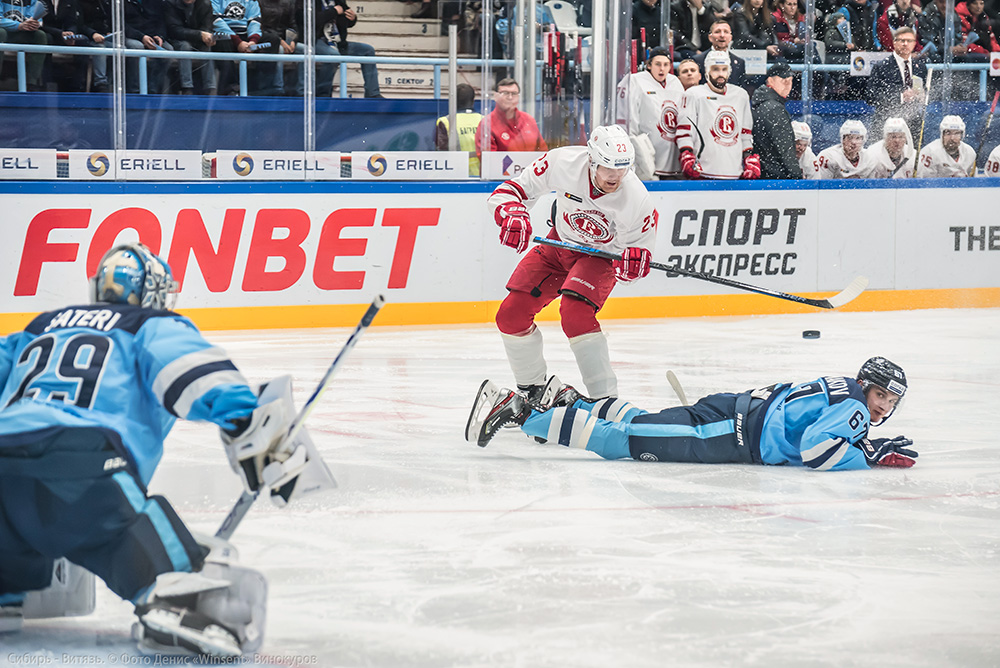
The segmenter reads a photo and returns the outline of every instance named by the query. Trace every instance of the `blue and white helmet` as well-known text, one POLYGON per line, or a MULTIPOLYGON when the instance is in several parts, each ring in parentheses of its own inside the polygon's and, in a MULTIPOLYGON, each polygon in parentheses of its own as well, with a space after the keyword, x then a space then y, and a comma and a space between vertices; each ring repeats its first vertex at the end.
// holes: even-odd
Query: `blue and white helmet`
POLYGON ((127 304, 155 309, 173 309, 179 287, 173 279, 170 266, 141 243, 128 243, 115 246, 104 255, 94 276, 90 278, 91 303, 127 304))
POLYGON ((956 115, 945 115, 939 126, 942 137, 946 130, 957 131, 962 132, 962 140, 965 136, 966 126, 962 118, 956 115))

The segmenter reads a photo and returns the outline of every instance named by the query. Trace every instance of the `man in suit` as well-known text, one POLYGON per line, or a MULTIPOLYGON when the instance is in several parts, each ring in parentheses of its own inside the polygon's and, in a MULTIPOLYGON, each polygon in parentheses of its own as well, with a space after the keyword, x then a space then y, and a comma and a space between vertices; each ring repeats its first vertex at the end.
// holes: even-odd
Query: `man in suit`
POLYGON ((712 23, 709 33, 708 38, 712 48, 700 53, 694 59, 704 77, 705 71, 705 59, 707 54, 712 51, 719 51, 726 52, 730 60, 730 75, 728 83, 742 87, 746 85, 746 65, 743 59, 733 54, 729 50, 732 40, 732 28, 727 20, 717 20, 712 23))
POLYGON ((912 54, 916 44, 916 35, 913 29, 905 26, 896 30, 893 36, 894 55, 880 62, 873 67, 867 86, 867 102, 876 108, 871 130, 873 134, 879 135, 886 118, 897 116, 904 118, 915 137, 919 130, 919 126, 926 95, 924 83, 927 79, 927 70, 923 59, 913 59, 912 54))

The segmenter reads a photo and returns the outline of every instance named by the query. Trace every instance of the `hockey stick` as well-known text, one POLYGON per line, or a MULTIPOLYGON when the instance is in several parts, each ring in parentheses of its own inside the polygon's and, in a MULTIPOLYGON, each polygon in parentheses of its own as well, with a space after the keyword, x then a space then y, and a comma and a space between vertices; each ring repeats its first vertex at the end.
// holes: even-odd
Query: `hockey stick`
MULTIPOLYGON (((734 280, 655 262, 650 262, 650 267, 665 272, 702 280, 781 299, 825 309, 833 309, 852 301, 864 291, 869 281, 865 276, 858 276, 842 291, 827 299, 814 299, 754 286, 734 280)), ((589 247, 536 236, 533 240, 538 243, 614 260, 620 259, 619 255, 589 247)))
POLYGON ((914 161, 913 176, 916 177, 919 158, 923 143, 923 138, 927 112, 930 100, 930 88, 934 69, 928 69, 927 76, 927 80, 925 88, 925 100, 922 117, 918 143, 915 153, 914 161))
MULTIPOLYGON (((357 343, 362 333, 366 330, 385 303, 384 296, 378 295, 371 303, 355 329, 329 367, 311 395, 293 420, 282 442, 291 442, 303 427, 305 421, 314 410, 320 398, 329 386, 338 367, 357 343)), ((259 495, 259 489, 251 494, 244 490, 214 536, 227 540, 231 537, 259 495)))
POLYGON ((987 120, 975 155, 975 159, 969 173, 970 178, 971 177, 975 176, 979 157, 981 152, 997 105, 998 99, 1000 99, 1000 89, 995 93, 987 120))
POLYGON ((666 373, 666 378, 683 406, 687 406, 690 405, 688 401, 685 393, 678 379, 672 370, 668 370, 666 373))

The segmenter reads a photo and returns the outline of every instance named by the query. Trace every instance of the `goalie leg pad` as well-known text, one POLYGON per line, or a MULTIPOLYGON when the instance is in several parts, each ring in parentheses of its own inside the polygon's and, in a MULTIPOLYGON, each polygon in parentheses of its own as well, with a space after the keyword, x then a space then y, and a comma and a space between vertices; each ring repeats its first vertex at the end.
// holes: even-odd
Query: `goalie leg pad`
POLYGON ((266 613, 267 584, 264 576, 255 570, 223 562, 207 561, 200 573, 173 573, 161 575, 144 602, 135 607, 139 620, 133 629, 141 651, 160 653, 199 654, 228 658, 258 651, 263 642, 266 613))
POLYGON ((25 598, 23 606, 24 619, 35 619, 89 615, 94 611, 96 603, 96 579, 91 572, 61 557, 54 562, 51 584, 45 589, 28 593, 25 598))

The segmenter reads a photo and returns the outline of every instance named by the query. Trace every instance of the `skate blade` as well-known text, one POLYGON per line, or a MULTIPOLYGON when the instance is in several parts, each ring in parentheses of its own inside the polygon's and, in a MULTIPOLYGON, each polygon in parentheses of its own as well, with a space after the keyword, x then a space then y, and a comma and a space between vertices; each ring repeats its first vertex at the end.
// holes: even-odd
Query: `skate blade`
POLYGON ((196 646, 206 655, 219 658, 234 658, 242 656, 242 651, 236 641, 228 632, 217 626, 211 624, 201 631, 186 628, 177 624, 177 616, 166 611, 152 610, 143 617, 143 624, 156 631, 183 639, 196 646))
POLYGON ((483 424, 488 416, 490 411, 500 395, 500 390, 491 380, 484 380, 479 389, 467 422, 465 433, 467 441, 478 444, 479 436, 483 424))

